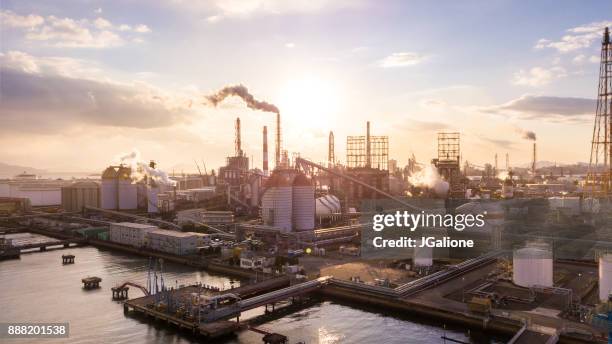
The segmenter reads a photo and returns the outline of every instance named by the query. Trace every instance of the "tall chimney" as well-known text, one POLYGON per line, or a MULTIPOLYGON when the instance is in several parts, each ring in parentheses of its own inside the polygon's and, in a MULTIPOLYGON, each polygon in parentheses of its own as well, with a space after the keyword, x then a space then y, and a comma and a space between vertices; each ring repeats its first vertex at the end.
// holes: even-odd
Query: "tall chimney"
POLYGON ((264 126, 263 129, 263 171, 265 176, 268 176, 269 171, 268 162, 268 153, 267 132, 267 126, 264 126))
POLYGON ((329 135, 328 152, 328 167, 332 167, 334 165, 335 161, 335 157, 334 140, 334 136, 333 131, 330 131, 329 135))
POLYGON ((280 117, 280 113, 277 113, 276 120, 276 132, 275 153, 275 168, 279 168, 279 167, 281 163, 281 136, 280 117))
POLYGON ((536 142, 534 142, 533 145, 533 155, 532 168, 532 172, 535 177, 536 173, 536 142))
POLYGON ((366 167, 369 168, 371 167, 371 149, 370 130, 370 123, 371 122, 367 121, 366 144, 366 167))
POLYGON ((241 147, 241 136, 240 117, 236 118, 235 131, 235 156, 242 156, 243 154, 241 147))

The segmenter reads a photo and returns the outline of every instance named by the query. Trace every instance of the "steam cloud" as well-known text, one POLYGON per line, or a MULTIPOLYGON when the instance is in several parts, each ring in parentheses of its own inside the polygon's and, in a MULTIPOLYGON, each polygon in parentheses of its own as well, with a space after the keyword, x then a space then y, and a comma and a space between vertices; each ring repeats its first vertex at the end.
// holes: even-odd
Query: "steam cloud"
POLYGON ((264 101, 260 101, 255 99, 253 95, 249 93, 248 89, 244 86, 240 84, 241 85, 227 86, 216 93, 205 97, 208 103, 215 107, 226 98, 230 96, 237 96, 241 98, 246 104, 250 108, 254 110, 258 110, 266 112, 279 113, 279 109, 274 105, 264 101))
POLYGON ((429 165, 414 174, 408 178, 408 182, 412 185, 416 187, 427 188, 433 190, 436 195, 440 196, 444 196, 448 193, 449 187, 449 183, 442 178, 434 165, 429 165))
POLYGON ((120 155, 116 158, 121 164, 130 166, 132 170, 131 178, 134 182, 141 181, 147 176, 159 184, 174 186, 176 182, 168 177, 167 173, 159 169, 150 167, 147 163, 141 160, 141 154, 137 149, 133 149, 130 153, 120 155))

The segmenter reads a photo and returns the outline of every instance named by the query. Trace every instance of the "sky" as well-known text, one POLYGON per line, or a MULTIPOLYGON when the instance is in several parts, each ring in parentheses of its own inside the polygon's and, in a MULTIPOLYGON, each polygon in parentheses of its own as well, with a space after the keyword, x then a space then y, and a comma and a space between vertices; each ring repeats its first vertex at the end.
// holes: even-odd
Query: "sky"
POLYGON ((241 117, 243 149, 257 168, 262 166, 262 127, 267 124, 271 154, 273 150, 274 114, 249 109, 239 99, 229 98, 214 108, 204 98, 227 85, 244 84, 257 99, 277 105, 282 115, 283 148, 317 162, 326 161, 329 130, 334 131, 337 160, 345 161, 346 136, 365 134, 366 121, 370 121, 373 135, 389 135, 390 156, 404 166, 412 153, 419 162, 429 162, 436 154, 436 132, 460 131, 462 158, 478 165, 492 163, 496 153, 502 166, 508 153, 511 165, 525 164, 531 160, 532 141, 523 138, 529 130, 537 135, 538 159, 562 163, 588 162, 594 115, 602 32, 604 26, 612 26, 612 1, 510 0, 472 1, 262 0, 200 1, 174 0, 76 1, 0 1, 0 162, 59 171, 100 171, 124 153, 137 149, 145 160, 155 159, 162 169, 196 170, 194 159, 216 170, 234 151, 234 120, 241 117))

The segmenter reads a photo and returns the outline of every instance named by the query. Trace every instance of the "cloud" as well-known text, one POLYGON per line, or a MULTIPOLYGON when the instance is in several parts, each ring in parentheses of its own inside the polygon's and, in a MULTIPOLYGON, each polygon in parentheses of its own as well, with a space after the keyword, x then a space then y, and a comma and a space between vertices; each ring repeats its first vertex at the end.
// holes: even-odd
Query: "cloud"
POLYGON ((74 125, 92 125, 137 128, 152 128, 165 127, 187 122, 193 113, 186 98, 169 94, 142 82, 122 83, 96 78, 95 67, 89 71, 81 66, 81 61, 64 58, 37 58, 21 52, 9 52, 0 58, 0 92, 3 104, 0 110, 0 131, 33 131, 50 132, 74 125))
POLYGON ((602 34, 605 27, 612 26, 612 21, 602 21, 598 22, 594 22, 580 26, 568 29, 568 34, 564 35, 559 40, 555 41, 547 39, 539 39, 534 48, 539 49, 550 48, 555 49, 559 52, 566 53, 590 47, 595 42, 602 37, 602 34))
POLYGON ((6 10, 2 10, 0 13, 0 21, 4 28, 34 28, 43 24, 44 22, 44 18, 38 15, 32 14, 25 16, 18 15, 11 11, 6 10))
POLYGON ((218 22, 222 20, 223 18, 223 16, 219 15, 211 15, 213 16, 208 16, 206 19, 207 22, 213 24, 218 22))
POLYGON ((281 0, 224 0, 215 2, 215 6, 224 16, 233 17, 244 17, 256 14, 273 14, 310 13, 319 12, 325 10, 333 10, 351 7, 360 6, 362 1, 336 0, 295 0, 291 1, 281 0))
POLYGON ((25 16, 18 15, 11 11, 1 10, 0 15, 3 23, 5 27, 22 30, 26 40, 45 42, 52 46, 74 48, 105 48, 121 46, 134 38, 118 32, 130 31, 130 33, 140 34, 147 33, 151 31, 146 25, 139 25, 134 28, 125 24, 119 25, 115 25, 106 19, 99 17, 93 20, 83 19, 61 18, 54 16, 43 17, 38 15, 32 14, 25 16))
POLYGON ((524 85, 533 87, 537 87, 549 84, 552 80, 562 78, 567 76, 567 73, 565 69, 561 67, 543 68, 545 67, 534 67, 528 70, 521 70, 515 73, 513 77, 512 83, 516 85, 524 85))
POLYGON ((143 33, 149 33, 151 32, 150 28, 147 25, 141 24, 134 28, 134 32, 143 33))
POLYGON ((512 117, 527 120, 546 120, 554 122, 568 122, 572 123, 590 121, 591 117, 595 110, 596 100, 584 98, 544 96, 526 95, 503 104, 480 108, 481 112, 512 117))
POLYGON ((449 129, 450 127, 447 123, 431 121, 423 121, 407 118, 405 118, 394 127, 401 130, 419 131, 417 132, 430 131, 428 132, 449 129))
POLYGON ((383 68, 403 67, 415 65, 420 63, 424 60, 424 56, 417 53, 411 52, 397 52, 399 53, 394 53, 386 57, 378 62, 378 65, 383 68))
POLYGON ((507 149, 513 149, 515 144, 515 142, 509 140, 499 139, 492 138, 484 136, 479 136, 480 139, 489 144, 492 144, 497 147, 507 149))

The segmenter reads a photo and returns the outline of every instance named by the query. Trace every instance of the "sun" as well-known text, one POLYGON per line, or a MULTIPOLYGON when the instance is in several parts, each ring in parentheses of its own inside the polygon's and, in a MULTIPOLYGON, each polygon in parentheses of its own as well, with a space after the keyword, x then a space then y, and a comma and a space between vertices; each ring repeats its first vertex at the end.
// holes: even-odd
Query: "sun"
POLYGON ((299 78, 293 79, 285 84, 280 91, 278 104, 282 115, 284 115, 284 121, 287 120, 314 128, 324 129, 329 127, 329 123, 331 119, 338 115, 340 104, 340 92, 335 82, 317 77, 313 76, 307 76, 299 78))

